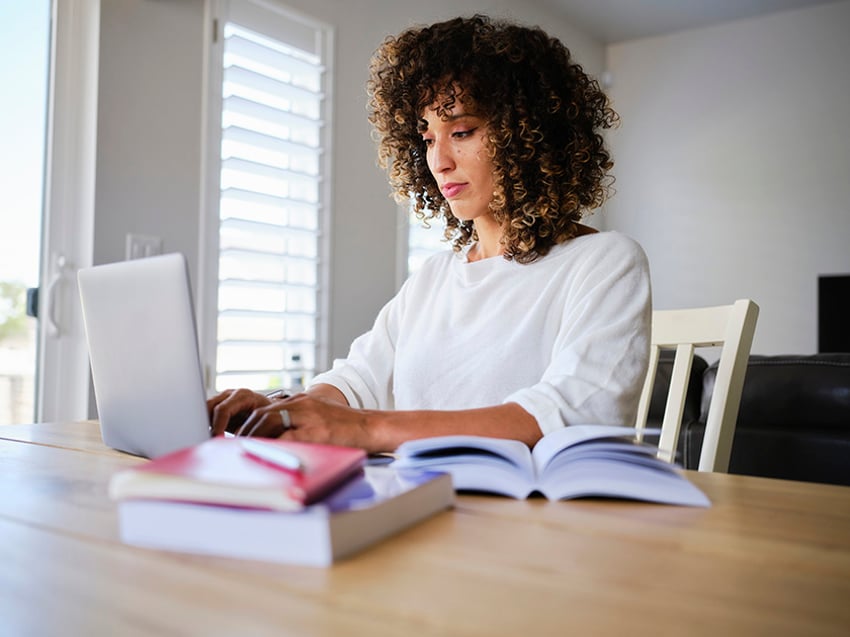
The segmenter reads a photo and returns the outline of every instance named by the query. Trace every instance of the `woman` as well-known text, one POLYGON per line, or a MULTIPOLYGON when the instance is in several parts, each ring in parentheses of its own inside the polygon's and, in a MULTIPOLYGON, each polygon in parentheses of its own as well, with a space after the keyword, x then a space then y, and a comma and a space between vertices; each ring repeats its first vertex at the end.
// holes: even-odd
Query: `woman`
POLYGON ((598 85, 572 59, 566 47, 540 30, 474 16, 411 29, 386 40, 373 57, 369 82, 370 119, 380 141, 379 159, 400 199, 411 198, 418 217, 442 219, 453 248, 430 258, 379 314, 372 329, 353 342, 348 357, 316 377, 304 393, 278 401, 248 390, 228 390, 208 401, 213 433, 222 434, 228 426, 242 434, 358 446, 370 452, 391 451, 407 439, 448 434, 473 434, 516 439, 533 446, 545 433, 572 424, 627 424, 633 421, 647 362, 651 288, 645 254, 635 242, 617 233, 599 233, 580 223, 583 214, 603 204, 612 162, 600 134, 618 119, 598 85))

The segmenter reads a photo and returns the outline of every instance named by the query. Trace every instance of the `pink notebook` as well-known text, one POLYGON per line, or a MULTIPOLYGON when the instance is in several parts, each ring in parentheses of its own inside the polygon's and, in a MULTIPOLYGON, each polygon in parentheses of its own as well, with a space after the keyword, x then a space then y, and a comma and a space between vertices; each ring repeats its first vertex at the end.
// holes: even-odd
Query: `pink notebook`
POLYGON ((192 502, 280 510, 298 510, 321 499, 361 470, 365 463, 366 455, 364 450, 341 446, 263 439, 264 444, 280 448, 298 457, 301 467, 297 470, 287 469, 262 460, 247 451, 239 437, 217 437, 152 460, 146 463, 115 474, 110 483, 110 496, 115 499, 149 499, 192 502))

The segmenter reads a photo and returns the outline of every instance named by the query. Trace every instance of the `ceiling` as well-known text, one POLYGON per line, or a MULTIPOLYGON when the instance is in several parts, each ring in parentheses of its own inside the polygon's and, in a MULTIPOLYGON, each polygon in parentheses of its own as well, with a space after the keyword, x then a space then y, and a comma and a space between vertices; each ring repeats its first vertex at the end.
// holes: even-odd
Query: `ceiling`
POLYGON ((807 7, 832 2, 836 0, 541 0, 546 4, 560 9, 571 23, 606 44, 646 37, 668 34, 679 30, 703 27, 739 19, 759 16, 778 11, 807 7))

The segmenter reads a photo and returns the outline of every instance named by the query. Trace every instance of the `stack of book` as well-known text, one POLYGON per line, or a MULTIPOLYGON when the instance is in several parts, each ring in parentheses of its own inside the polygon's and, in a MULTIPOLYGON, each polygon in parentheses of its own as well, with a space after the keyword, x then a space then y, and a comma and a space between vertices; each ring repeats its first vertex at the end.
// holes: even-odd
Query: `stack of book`
POLYGON ((365 452, 354 448, 284 441, 218 437, 115 474, 110 483, 110 496, 117 501, 121 540, 129 544, 158 549, 324 567, 376 543, 453 505, 455 495, 449 474, 388 466, 367 466, 365 452))

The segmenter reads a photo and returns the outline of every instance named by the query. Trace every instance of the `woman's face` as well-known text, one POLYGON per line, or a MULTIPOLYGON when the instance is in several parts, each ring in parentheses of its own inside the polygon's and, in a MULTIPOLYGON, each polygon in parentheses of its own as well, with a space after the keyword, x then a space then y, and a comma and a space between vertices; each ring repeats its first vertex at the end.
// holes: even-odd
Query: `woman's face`
POLYGON ((425 143, 427 164, 439 188, 449 205, 453 215, 461 220, 472 221, 490 215, 489 205, 494 195, 493 163, 486 149, 487 128, 483 119, 467 112, 459 99, 453 108, 447 111, 448 117, 441 118, 437 112, 435 104, 425 109, 420 122, 420 130, 425 143))

